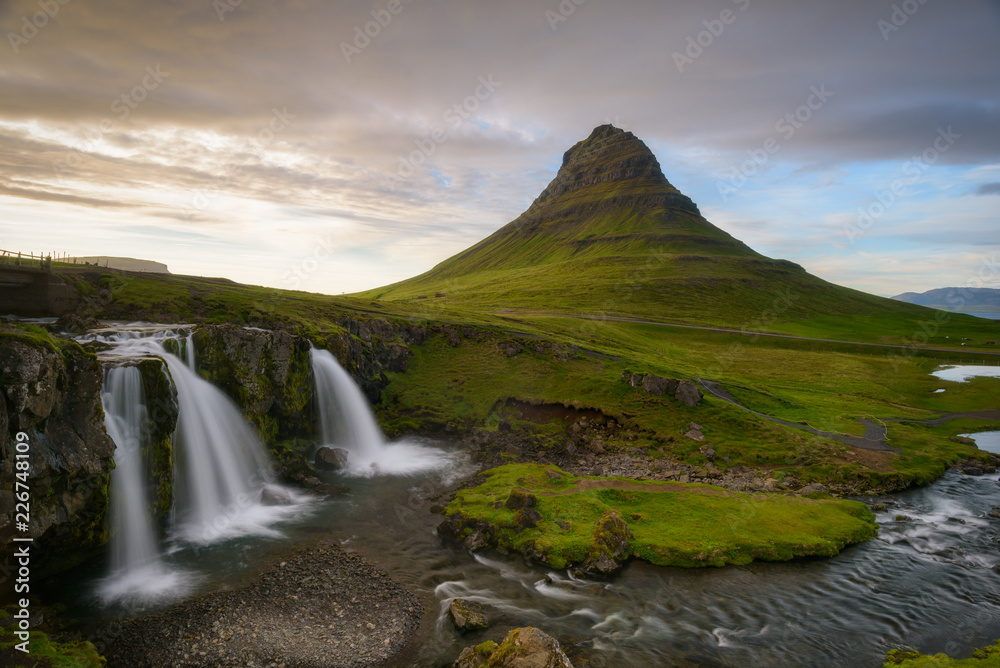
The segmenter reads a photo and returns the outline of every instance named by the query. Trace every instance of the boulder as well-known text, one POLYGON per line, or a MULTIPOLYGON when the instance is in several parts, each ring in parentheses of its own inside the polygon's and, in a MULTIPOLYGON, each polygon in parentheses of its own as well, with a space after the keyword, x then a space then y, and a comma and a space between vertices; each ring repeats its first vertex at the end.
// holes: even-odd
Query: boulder
POLYGON ((699 430, 692 429, 685 433, 686 437, 692 440, 699 441, 704 441, 705 439, 703 433, 699 430))
POLYGON ((693 381, 687 379, 679 381, 674 397, 680 402, 690 407, 696 406, 701 400, 703 395, 693 381))
POLYGON ((678 380, 665 378, 652 374, 648 374, 643 377, 641 383, 642 388, 648 393, 654 395, 660 395, 671 392, 675 392, 679 384, 678 380))
POLYGON ((489 542, 485 534, 481 531, 476 530, 464 540, 463 545, 465 548, 473 552, 488 548, 489 546, 489 542))
MULTIPOLYGON (((714 449, 710 444, 707 444, 699 449, 699 452, 710 462, 714 462, 718 453, 714 449)), ((710 471, 711 472, 715 473, 715 467, 710 464, 709 463, 710 471)))
POLYGON ((456 598, 449 604, 449 614, 456 629, 461 632, 486 629, 489 625, 486 608, 482 605, 476 602, 460 598, 456 598))
POLYGON ((322 446, 317 451, 314 459, 316 468, 320 470, 331 471, 339 470, 343 468, 347 465, 349 454, 347 450, 328 446, 322 446))
POLYGON ((595 523, 594 542, 590 556, 581 568, 586 572, 601 575, 607 575, 616 571, 621 567, 621 562, 629 556, 630 550, 630 540, 633 535, 628 525, 618 510, 611 508, 595 523))
POLYGON ((459 668, 573 668, 572 664, 562 649, 558 641, 544 632, 533 627, 524 627, 511 630, 500 645, 490 641, 464 649, 452 667, 459 668))
POLYGON ((512 488, 507 500, 504 505, 507 509, 516 510, 523 508, 532 507, 537 503, 537 498, 532 494, 526 490, 517 488, 512 488))
POLYGON ((641 387, 643 380, 643 374, 633 374, 629 379, 629 384, 633 387, 641 387))
POLYGON ((293 501, 289 491, 274 485, 265 485, 261 492, 261 503, 268 506, 279 505, 290 505, 293 501))

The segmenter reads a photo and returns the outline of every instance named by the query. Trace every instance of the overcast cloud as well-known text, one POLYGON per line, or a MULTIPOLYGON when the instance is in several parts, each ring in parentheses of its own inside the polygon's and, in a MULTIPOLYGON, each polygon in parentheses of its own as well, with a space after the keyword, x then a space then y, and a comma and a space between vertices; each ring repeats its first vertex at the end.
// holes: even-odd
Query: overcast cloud
POLYGON ((1000 253, 998 184, 1000 180, 1000 2, 983 0, 819 1, 719 0, 700 2, 575 0, 533 2, 175 0, 159 2, 14 1, 0 4, 0 249, 138 256, 166 262, 174 272, 225 276, 248 282, 337 293, 382 285, 423 271, 515 218, 551 180, 565 150, 604 121, 629 129, 651 145, 669 179, 697 202, 709 219, 765 254, 791 259, 829 280, 883 294, 968 283, 982 262, 1000 253), (894 183, 901 188, 870 222, 861 215, 891 192, 894 183))

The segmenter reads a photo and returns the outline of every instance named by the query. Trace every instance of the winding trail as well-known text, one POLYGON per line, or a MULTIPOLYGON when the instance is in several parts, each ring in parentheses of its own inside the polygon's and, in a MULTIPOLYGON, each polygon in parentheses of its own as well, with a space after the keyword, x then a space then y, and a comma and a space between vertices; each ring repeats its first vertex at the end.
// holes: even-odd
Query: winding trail
POLYGON ((696 379, 709 393, 718 398, 765 419, 781 425, 800 430, 823 437, 830 438, 854 447, 868 450, 887 451, 901 453, 901 449, 889 446, 885 440, 887 436, 887 427, 872 420, 858 418, 858 421, 865 425, 866 431, 864 437, 855 437, 821 430, 802 424, 785 420, 755 411, 742 404, 718 383, 701 379, 696 379))

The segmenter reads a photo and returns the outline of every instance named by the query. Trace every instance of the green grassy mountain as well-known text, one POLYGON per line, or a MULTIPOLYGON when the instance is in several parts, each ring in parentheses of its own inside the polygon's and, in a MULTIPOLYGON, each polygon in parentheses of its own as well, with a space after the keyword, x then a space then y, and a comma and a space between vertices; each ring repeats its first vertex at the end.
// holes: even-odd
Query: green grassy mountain
POLYGON ((364 293, 367 298, 399 302, 444 293, 449 307, 482 310, 514 309, 549 313, 624 316, 711 325, 799 331, 789 323, 800 323, 802 333, 823 331, 823 318, 850 316, 877 319, 928 319, 928 310, 838 286, 817 278, 792 262, 767 258, 704 219, 694 203, 669 183, 650 149, 633 134, 605 124, 565 153, 558 175, 523 214, 487 238, 417 277, 364 293))

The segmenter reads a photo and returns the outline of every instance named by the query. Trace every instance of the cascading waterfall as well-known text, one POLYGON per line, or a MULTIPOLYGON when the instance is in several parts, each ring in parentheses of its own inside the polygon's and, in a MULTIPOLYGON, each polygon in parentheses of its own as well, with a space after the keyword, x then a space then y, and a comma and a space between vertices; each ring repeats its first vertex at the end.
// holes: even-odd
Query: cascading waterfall
POLYGON ((329 351, 313 348, 310 352, 311 365, 316 393, 322 444, 342 448, 349 453, 345 472, 350 475, 369 476, 381 474, 398 475, 443 468, 450 464, 450 457, 439 449, 407 441, 387 443, 377 423, 366 398, 352 378, 329 351))
POLYGON ((149 602, 186 595, 195 578, 167 566, 156 539, 146 488, 147 469, 143 454, 148 436, 148 417, 140 369, 120 363, 125 360, 153 356, 163 359, 177 393, 178 409, 177 425, 172 438, 175 455, 172 538, 181 543, 205 544, 243 535, 282 536, 272 525, 302 513, 312 505, 311 498, 274 484, 270 462, 261 441, 236 406, 222 391, 200 377, 193 369, 195 357, 193 336, 186 336, 182 359, 166 350, 162 342, 181 338, 171 330, 141 328, 86 335, 86 340, 99 340, 113 344, 115 348, 102 354, 114 364, 107 369, 102 393, 108 433, 117 445, 111 483, 112 562, 110 575, 101 582, 97 593, 104 602, 149 602))
POLYGON ((111 540, 111 572, 99 587, 99 595, 105 602, 155 599, 183 594, 189 579, 185 574, 169 570, 162 560, 151 517, 146 485, 146 469, 143 453, 148 444, 147 422, 148 417, 140 370, 133 366, 119 366, 106 369, 102 395, 106 429, 116 446, 114 456, 115 468, 112 472, 110 493, 112 533, 111 540))
MULTIPOLYGON (((217 388, 199 376, 177 357, 161 349, 160 356, 166 361, 177 390, 179 410, 174 440, 177 450, 174 508, 176 533, 187 541, 205 543, 224 537, 252 533, 271 533, 266 526, 283 514, 281 506, 263 506, 261 500, 265 487, 274 486, 268 458, 261 442, 233 402, 217 388)), ((279 495, 292 501, 291 493, 283 489, 279 495)))

